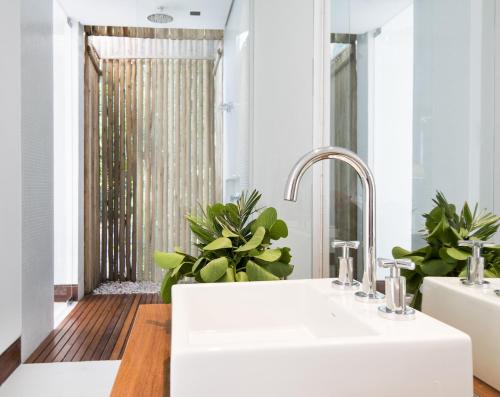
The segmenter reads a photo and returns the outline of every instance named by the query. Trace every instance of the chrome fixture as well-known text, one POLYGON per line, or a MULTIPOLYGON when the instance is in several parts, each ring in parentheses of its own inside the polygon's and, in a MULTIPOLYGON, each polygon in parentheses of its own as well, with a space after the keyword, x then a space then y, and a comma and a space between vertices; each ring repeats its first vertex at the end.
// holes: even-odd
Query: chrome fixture
POLYGON ((233 111, 234 107, 234 106, 233 102, 229 102, 225 103, 221 103, 219 106, 219 108, 221 111, 229 113, 233 111))
POLYGON ((332 285, 337 288, 345 289, 356 288, 360 286, 360 283, 353 279, 353 258, 349 256, 349 250, 352 249, 357 250, 359 246, 359 241, 347 241, 335 240, 332 244, 332 248, 342 248, 342 256, 338 258, 339 266, 339 277, 332 281, 332 285))
POLYGON ((390 275, 385 278, 385 283, 386 305, 378 307, 379 314, 385 318, 391 319, 404 320, 414 319, 415 310, 407 306, 406 297, 406 278, 400 274, 401 269, 415 270, 415 264, 411 260, 403 259, 399 259, 395 260, 391 259, 378 259, 378 265, 383 268, 390 268, 390 275))
POLYGON ((173 21, 173 17, 172 16, 165 13, 165 7, 161 6, 162 7, 158 7, 157 12, 149 15, 148 14, 147 18, 150 22, 157 23, 163 23, 161 24, 169 23, 173 21))
POLYGON ((490 283, 484 279, 484 259, 481 255, 481 249, 484 247, 491 247, 495 245, 494 243, 486 242, 478 240, 462 240, 458 242, 459 246, 469 247, 472 248, 472 256, 469 257, 467 261, 467 277, 461 280, 464 285, 469 286, 487 287, 490 283))
POLYGON ((360 178, 363 186, 364 205, 363 218, 363 229, 364 233, 363 254, 364 269, 362 291, 357 291, 355 294, 358 299, 367 302, 376 302, 384 297, 384 295, 376 291, 375 236, 375 185, 373 176, 370 170, 363 160, 350 150, 338 147, 329 146, 315 149, 308 153, 298 160, 290 172, 285 189, 284 199, 288 201, 297 201, 298 187, 302 177, 306 170, 316 162, 329 159, 337 159, 350 165, 356 171, 360 178))

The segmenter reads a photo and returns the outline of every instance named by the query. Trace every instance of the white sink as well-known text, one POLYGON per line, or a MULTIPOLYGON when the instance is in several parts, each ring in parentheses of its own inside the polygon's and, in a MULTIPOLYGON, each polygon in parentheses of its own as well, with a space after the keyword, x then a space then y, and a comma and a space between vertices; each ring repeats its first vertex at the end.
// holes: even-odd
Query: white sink
POLYGON ((422 286, 423 300, 422 309, 426 313, 469 334, 472 340, 474 375, 500 391, 500 299, 493 290, 500 288, 500 279, 487 279, 493 285, 489 288, 467 287, 462 285, 458 278, 433 277, 426 277, 422 286))
POLYGON ((392 321, 381 318, 377 313, 377 305, 356 302, 352 292, 339 292, 331 288, 331 279, 274 282, 180 285, 173 287, 172 351, 171 356, 171 397, 216 397, 341 397, 372 396, 395 397, 472 397, 472 363, 470 339, 467 335, 421 313, 416 313, 416 319, 411 321, 392 321))

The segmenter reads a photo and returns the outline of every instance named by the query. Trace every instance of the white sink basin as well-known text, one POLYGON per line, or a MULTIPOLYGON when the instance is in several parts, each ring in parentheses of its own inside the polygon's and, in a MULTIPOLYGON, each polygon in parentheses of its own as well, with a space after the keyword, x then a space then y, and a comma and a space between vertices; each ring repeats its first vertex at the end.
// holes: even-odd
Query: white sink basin
POLYGON ((458 278, 432 277, 426 277, 422 288, 423 296, 423 303, 422 308, 424 312, 470 335, 472 340, 474 375, 500 391, 500 298, 494 293, 495 289, 500 288, 500 279, 487 279, 493 285, 489 288, 464 287, 458 278))
POLYGON ((381 318, 377 313, 377 306, 356 301, 352 292, 339 292, 332 289, 330 279, 313 280, 187 285, 176 285, 173 290, 172 348, 171 357, 171 397, 257 397, 353 397, 357 396, 410 397, 472 397, 472 363, 470 339, 467 335, 418 312, 414 321, 392 321, 381 318))

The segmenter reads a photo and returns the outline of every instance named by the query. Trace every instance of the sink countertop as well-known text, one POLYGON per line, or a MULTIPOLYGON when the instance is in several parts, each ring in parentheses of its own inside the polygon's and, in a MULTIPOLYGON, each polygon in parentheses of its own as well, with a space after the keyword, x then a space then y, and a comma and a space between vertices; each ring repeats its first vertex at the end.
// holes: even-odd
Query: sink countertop
POLYGON ((358 302, 351 291, 338 291, 331 288, 331 279, 316 279, 250 283, 205 284, 174 286, 173 292, 172 367, 172 385, 173 397, 194 395, 221 389, 219 374, 224 373, 225 389, 219 396, 226 396, 233 387, 242 396, 303 396, 305 392, 319 397, 332 395, 328 385, 335 384, 336 396, 361 396, 375 388, 388 397, 401 396, 403 391, 409 396, 440 396, 449 395, 469 397, 472 393, 472 356, 470 338, 462 332, 418 311, 411 321, 390 321, 378 315, 378 306, 384 302, 373 304, 358 302), (288 378, 264 376, 273 372, 279 367, 288 378), (194 375, 203 386, 188 383, 188 378, 194 375), (244 383, 249 376, 253 379, 259 378, 259 383, 244 383), (392 382, 385 382, 388 370, 391 374, 392 382), (355 381, 364 377, 364 383, 355 381))
POLYGON ((421 289, 423 295, 422 310, 435 318, 461 330, 469 335, 472 341, 474 375, 496 388, 500 390, 500 342, 498 338, 500 326, 500 299, 493 290, 500 287, 500 279, 487 279, 492 284, 486 288, 471 286, 464 286, 458 277, 426 277, 421 289))

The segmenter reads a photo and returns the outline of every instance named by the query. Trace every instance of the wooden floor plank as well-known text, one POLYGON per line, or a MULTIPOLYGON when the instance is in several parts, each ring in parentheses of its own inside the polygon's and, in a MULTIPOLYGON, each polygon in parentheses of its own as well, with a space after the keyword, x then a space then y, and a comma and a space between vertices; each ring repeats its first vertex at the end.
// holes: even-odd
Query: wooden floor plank
POLYGON ((61 323, 40 345, 29 358, 26 362, 33 363, 42 363, 62 361, 76 361, 99 360, 120 359, 122 355, 129 336, 131 327, 135 318, 139 305, 157 302, 157 294, 134 294, 132 295, 90 295, 81 300, 65 319, 61 323))
MULTIPOLYGON (((129 331, 133 323, 134 318, 140 302, 141 296, 139 295, 135 295, 131 308, 126 317, 121 330, 119 330, 118 338, 115 344, 112 348, 110 358, 111 360, 115 360, 121 358, 127 339, 128 339, 129 331)), ((103 354, 107 352, 110 348, 110 346, 107 346, 105 351, 103 354)))
POLYGON ((92 360, 99 360, 103 357, 110 357, 114 347, 117 343, 120 332, 124 325, 126 319, 131 309, 134 302, 134 298, 131 294, 127 299, 127 303, 123 305, 123 310, 120 311, 119 315, 116 319, 113 319, 112 329, 109 333, 109 337, 105 339, 103 338, 100 348, 95 351, 92 357, 92 360))
MULTIPOLYGON (((100 321, 95 324, 94 327, 82 346, 71 360, 72 361, 88 361, 92 356, 94 351, 99 343, 101 338, 107 329, 116 311, 123 309, 122 301, 117 295, 112 297, 112 301, 105 312, 101 316, 100 321)), ((65 357, 65 361, 68 361, 65 357)))
POLYGON ((52 331, 49 335, 31 355, 26 362, 29 363, 34 363, 38 361, 43 353, 46 349, 50 349, 49 345, 53 345, 58 342, 73 325, 78 319, 86 311, 87 307, 91 304, 91 300, 83 300, 78 303, 78 310, 73 310, 68 314, 57 328, 52 331))
MULTIPOLYGON (((78 329, 80 327, 84 324, 86 320, 91 314, 94 308, 95 307, 100 304, 104 297, 97 297, 89 301, 87 305, 83 307, 83 311, 76 321, 64 332, 57 334, 61 336, 60 338, 56 337, 53 341, 49 342, 48 346, 42 353, 36 361, 38 363, 49 362, 53 362, 55 357, 64 345, 78 329)), ((74 311, 78 309, 75 307, 74 311)))
POLYGON ((65 359, 70 362, 72 358, 84 343, 94 325, 101 317, 102 313, 107 309, 112 300, 112 296, 105 296, 104 300, 101 304, 97 305, 91 315, 86 318, 86 320, 73 334, 66 342, 62 348, 54 358, 55 362, 65 361, 65 359))
POLYGON ((109 359, 109 355, 104 354, 106 346, 113 343, 111 338, 114 333, 114 330, 122 327, 123 323, 121 320, 122 316, 124 318, 130 309, 131 304, 133 300, 133 296, 129 295, 121 302, 120 307, 115 311, 112 317, 108 320, 108 324, 107 326, 100 335, 99 341, 91 352, 90 349, 86 355, 85 354, 84 360, 100 360, 102 355, 107 358, 105 359, 109 359))

